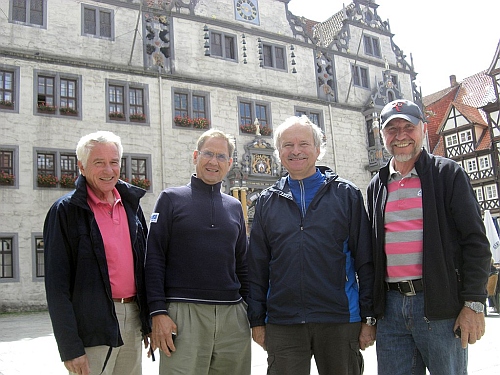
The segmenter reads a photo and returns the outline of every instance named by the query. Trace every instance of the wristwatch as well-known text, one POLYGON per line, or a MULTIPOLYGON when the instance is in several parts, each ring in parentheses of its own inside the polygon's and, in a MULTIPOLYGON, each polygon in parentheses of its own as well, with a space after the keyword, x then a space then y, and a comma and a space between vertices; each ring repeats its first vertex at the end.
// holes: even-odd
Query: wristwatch
POLYGON ((464 306, 469 308, 473 310, 474 312, 479 313, 483 313, 484 311, 484 304, 480 302, 477 302, 465 301, 464 306))
POLYGON ((378 320, 374 317, 367 317, 362 320, 362 321, 369 326, 375 326, 377 321, 378 320))

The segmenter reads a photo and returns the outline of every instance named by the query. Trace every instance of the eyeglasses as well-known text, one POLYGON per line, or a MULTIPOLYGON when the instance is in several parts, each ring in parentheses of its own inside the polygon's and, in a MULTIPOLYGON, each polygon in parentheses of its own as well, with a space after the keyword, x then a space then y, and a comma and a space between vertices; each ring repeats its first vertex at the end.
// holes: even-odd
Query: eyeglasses
POLYGON ((210 160, 215 156, 218 162, 224 163, 229 161, 229 156, 228 156, 224 154, 220 154, 209 151, 202 151, 198 150, 199 155, 201 155, 201 157, 205 159, 210 160))

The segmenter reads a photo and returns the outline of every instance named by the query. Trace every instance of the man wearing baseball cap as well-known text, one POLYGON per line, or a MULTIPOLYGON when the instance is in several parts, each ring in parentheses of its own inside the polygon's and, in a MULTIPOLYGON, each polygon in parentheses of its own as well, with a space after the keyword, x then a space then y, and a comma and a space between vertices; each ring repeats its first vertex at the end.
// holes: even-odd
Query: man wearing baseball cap
POLYGON ((377 353, 379 374, 406 374, 425 375, 427 368, 431 374, 449 375, 467 373, 467 345, 474 343, 483 336, 485 329, 484 315, 485 287, 487 280, 491 255, 479 207, 466 172, 452 160, 430 154, 422 147, 427 129, 425 116, 417 104, 407 100, 395 100, 384 107, 380 115, 382 136, 385 148, 393 157, 370 182, 367 192, 368 210, 371 223, 375 270, 374 309, 377 316, 377 353))

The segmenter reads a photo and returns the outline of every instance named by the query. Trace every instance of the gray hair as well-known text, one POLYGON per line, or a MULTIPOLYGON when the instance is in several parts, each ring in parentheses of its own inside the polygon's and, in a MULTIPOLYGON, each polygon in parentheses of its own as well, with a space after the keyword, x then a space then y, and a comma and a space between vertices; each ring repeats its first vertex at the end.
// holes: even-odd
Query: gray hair
POLYGON ((320 148, 320 152, 317 160, 321 160, 324 155, 326 151, 326 147, 325 136, 322 130, 317 125, 310 121, 310 119, 305 115, 300 116, 302 117, 292 116, 288 118, 274 130, 274 138, 273 136, 275 151, 275 155, 279 161, 280 160, 279 153, 281 146, 281 138, 284 131, 295 125, 308 126, 311 128, 314 142, 314 146, 320 148))
POLYGON ((206 131, 198 138, 197 145, 197 149, 199 152, 208 138, 219 138, 224 139, 227 143, 229 153, 229 157, 232 158, 235 149, 235 145, 233 139, 229 138, 227 134, 222 131, 215 129, 211 129, 206 131))
POLYGON ((80 139, 77 145, 76 150, 77 158, 82 164, 84 168, 86 168, 89 155, 91 151, 95 144, 99 143, 104 144, 110 143, 114 143, 116 146, 119 154, 120 162, 122 157, 123 152, 123 148, 121 142, 121 138, 117 135, 111 132, 107 131, 99 131, 84 136, 80 139))

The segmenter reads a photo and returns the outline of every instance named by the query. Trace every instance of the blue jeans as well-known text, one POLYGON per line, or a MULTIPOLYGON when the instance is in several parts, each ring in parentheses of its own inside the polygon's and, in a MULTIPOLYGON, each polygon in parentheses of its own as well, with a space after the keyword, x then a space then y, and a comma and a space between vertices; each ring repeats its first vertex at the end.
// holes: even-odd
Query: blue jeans
POLYGON ((461 348, 461 340, 455 337, 453 330, 455 319, 450 319, 431 321, 427 320, 424 313, 424 297, 423 292, 419 292, 414 296, 406 296, 396 291, 387 291, 386 298, 385 316, 377 322, 377 331, 376 344, 379 375, 425 375, 427 367, 431 375, 467 375, 467 349, 461 348))

